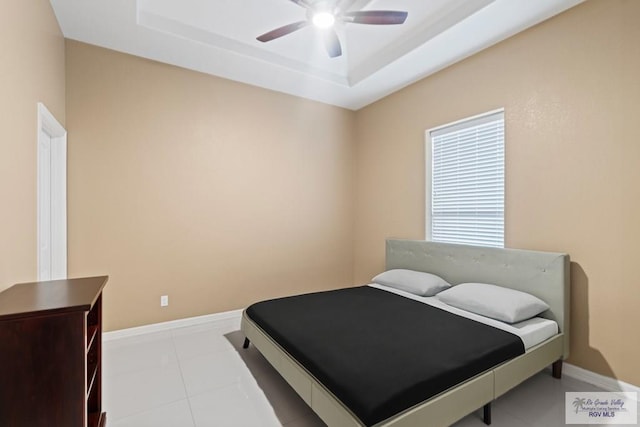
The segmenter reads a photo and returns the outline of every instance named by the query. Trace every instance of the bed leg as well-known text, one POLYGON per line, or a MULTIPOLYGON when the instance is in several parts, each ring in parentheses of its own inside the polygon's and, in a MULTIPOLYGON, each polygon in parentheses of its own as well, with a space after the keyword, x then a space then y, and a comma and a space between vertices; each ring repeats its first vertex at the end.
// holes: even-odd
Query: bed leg
POLYGON ((557 379, 560 379, 562 376, 562 369, 563 363, 562 359, 560 359, 552 364, 552 376, 557 379))
POLYGON ((483 406, 483 420, 486 425, 491 425, 491 402, 490 402, 483 406))
POLYGON ((247 349, 249 347, 250 341, 248 338, 245 338, 244 342, 242 347, 244 348, 242 349, 247 349))

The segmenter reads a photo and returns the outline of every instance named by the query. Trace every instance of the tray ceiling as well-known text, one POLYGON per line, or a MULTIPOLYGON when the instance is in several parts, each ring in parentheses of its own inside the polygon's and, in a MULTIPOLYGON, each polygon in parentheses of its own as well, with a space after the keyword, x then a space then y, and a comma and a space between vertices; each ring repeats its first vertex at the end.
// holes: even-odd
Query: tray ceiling
POLYGON ((293 33, 267 43, 257 42, 256 37, 277 27, 306 19, 306 10, 289 0, 51 0, 65 37, 127 53, 250 84, 351 109, 358 109, 573 6, 584 0, 351 0, 349 10, 401 10, 409 12, 405 24, 384 26, 337 23, 335 28, 342 44, 343 55, 337 58, 328 58, 317 29, 311 25, 293 33))

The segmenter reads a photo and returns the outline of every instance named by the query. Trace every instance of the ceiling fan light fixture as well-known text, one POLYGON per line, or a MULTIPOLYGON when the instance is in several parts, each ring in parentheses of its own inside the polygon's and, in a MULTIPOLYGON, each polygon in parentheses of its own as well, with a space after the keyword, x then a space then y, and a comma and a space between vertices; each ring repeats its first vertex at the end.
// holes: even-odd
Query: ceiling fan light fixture
POLYGON ((290 34, 312 24, 317 28, 324 30, 318 33, 324 41, 325 48, 330 58, 335 58, 342 55, 342 48, 337 32, 332 28, 338 19, 341 26, 348 23, 376 25, 394 25, 403 24, 407 18, 408 12, 404 11, 382 10, 348 11, 355 0, 288 0, 306 9, 305 20, 288 24, 270 31, 255 38, 261 42, 268 42, 290 34))
POLYGON ((316 12, 313 16, 312 21, 315 26, 319 28, 329 28, 333 26, 335 22, 335 17, 332 13, 324 11, 316 12))

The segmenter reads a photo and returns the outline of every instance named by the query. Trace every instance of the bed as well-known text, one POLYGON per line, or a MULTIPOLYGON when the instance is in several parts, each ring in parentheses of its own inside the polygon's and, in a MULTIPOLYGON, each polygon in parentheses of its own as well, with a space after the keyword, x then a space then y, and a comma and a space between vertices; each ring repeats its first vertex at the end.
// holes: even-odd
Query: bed
MULTIPOLYGON (((507 249, 487 248, 407 240, 387 240, 386 245, 386 270, 407 269, 437 274, 452 284, 471 282, 491 283, 529 293, 546 302, 550 308, 541 315, 540 323, 554 323, 557 332, 532 341, 530 335, 517 337, 510 332, 487 326, 453 313, 443 313, 437 302, 428 310, 420 308, 430 305, 409 296, 373 285, 320 293, 315 296, 297 296, 276 300, 275 304, 255 304, 243 312, 241 328, 246 337, 245 346, 251 342, 324 422, 331 427, 350 426, 382 426, 449 425, 480 408, 484 408, 484 422, 490 424, 490 403, 529 377, 552 364, 554 377, 560 377, 562 362, 569 352, 569 257, 565 254, 507 249), (319 304, 336 308, 326 325, 358 331, 348 342, 337 335, 334 344, 314 328, 310 307, 319 304), (442 357, 430 371, 425 370, 424 381, 403 383, 415 379, 421 361, 430 359, 430 352, 447 356, 451 343, 445 338, 463 333, 481 338, 474 341, 466 337, 460 340, 466 347, 451 353, 451 361, 463 353, 457 365, 442 357), (371 331, 383 331, 391 318, 404 323, 395 333, 398 337, 387 344, 372 344, 366 330, 357 325, 376 325, 371 331), (341 348, 346 358, 326 363, 325 353, 341 348), (403 355, 403 366, 398 367, 396 362, 386 362, 395 353, 403 355), (381 384, 389 384, 388 396, 382 396, 381 384), (452 372, 445 378, 437 373, 446 368, 452 372), (266 322, 262 318, 270 313, 273 320, 266 322), (350 372, 361 375, 355 382, 350 372), (482 358, 473 358, 474 353, 483 354, 482 358)), ((336 330, 324 328, 332 334, 336 330)))

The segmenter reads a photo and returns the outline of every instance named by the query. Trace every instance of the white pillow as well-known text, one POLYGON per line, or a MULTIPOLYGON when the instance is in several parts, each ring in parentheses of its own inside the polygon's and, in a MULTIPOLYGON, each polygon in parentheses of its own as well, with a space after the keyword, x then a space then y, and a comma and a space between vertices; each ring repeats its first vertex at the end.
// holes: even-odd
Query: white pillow
POLYGON ((420 296, 432 296, 443 290, 451 287, 451 285, 439 276, 428 273, 403 269, 392 269, 379 274, 372 279, 373 282, 411 293, 420 296))
POLYGON ((437 295, 437 298, 445 303, 458 308, 508 323, 516 323, 533 317, 549 309, 548 304, 536 297, 527 293, 494 285, 481 283, 464 283, 455 286, 437 295))

